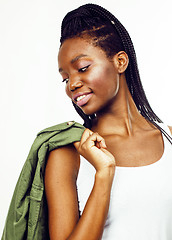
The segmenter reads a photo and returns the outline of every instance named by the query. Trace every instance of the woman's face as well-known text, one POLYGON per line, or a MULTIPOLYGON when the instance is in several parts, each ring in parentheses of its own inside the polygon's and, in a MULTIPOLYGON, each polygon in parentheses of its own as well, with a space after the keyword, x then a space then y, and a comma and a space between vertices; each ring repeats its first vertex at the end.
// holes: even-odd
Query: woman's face
POLYGON ((77 38, 75 39, 71 39, 65 40, 61 47, 59 51, 58 59, 59 65, 59 71, 66 85, 66 93, 72 100, 75 103, 82 109, 85 114, 90 115, 98 112, 103 110, 107 106, 113 103, 119 87, 119 76, 117 68, 114 63, 114 61, 107 58, 105 52, 98 47, 93 46, 92 44, 85 40, 81 38, 77 38))

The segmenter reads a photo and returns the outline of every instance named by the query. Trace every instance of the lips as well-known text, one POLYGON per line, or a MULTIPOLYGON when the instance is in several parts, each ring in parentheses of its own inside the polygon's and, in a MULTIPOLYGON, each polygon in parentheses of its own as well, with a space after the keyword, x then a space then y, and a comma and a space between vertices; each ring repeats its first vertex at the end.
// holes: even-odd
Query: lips
POLYGON ((88 92, 84 93, 79 93, 74 96, 73 99, 76 103, 77 105, 81 107, 82 106, 86 104, 90 99, 92 95, 92 92, 88 92))

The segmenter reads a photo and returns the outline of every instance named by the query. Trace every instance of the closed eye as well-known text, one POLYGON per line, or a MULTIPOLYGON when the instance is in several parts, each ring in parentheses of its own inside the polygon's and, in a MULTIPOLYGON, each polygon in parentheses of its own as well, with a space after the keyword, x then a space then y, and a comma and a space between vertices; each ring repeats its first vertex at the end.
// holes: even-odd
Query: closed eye
POLYGON ((78 72, 85 72, 88 68, 90 65, 86 66, 82 68, 79 69, 78 72))

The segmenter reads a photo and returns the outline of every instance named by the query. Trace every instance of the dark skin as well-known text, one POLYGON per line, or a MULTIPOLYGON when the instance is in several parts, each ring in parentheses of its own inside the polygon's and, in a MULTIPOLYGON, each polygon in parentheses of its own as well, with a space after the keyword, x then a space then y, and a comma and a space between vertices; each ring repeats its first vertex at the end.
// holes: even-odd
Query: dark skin
POLYGON ((51 239, 83 239, 96 240, 101 238, 108 211, 110 198, 111 188, 115 172, 115 166, 137 167, 151 164, 159 160, 163 153, 163 142, 161 133, 150 123, 141 116, 136 107, 126 84, 125 71, 128 65, 128 57, 126 53, 122 51, 114 55, 112 59, 107 58, 106 54, 99 48, 94 46, 87 40, 79 38, 66 40, 62 45, 59 52, 59 69, 63 79, 66 81, 66 93, 85 113, 90 115, 96 113, 97 117, 93 124, 92 129, 86 129, 80 141, 73 144, 75 145, 66 146, 51 152, 46 166, 45 183, 46 192, 49 210, 49 226, 51 239), (79 155, 83 155, 91 165, 96 169, 95 182, 81 218, 79 220, 76 184, 80 161, 79 155))

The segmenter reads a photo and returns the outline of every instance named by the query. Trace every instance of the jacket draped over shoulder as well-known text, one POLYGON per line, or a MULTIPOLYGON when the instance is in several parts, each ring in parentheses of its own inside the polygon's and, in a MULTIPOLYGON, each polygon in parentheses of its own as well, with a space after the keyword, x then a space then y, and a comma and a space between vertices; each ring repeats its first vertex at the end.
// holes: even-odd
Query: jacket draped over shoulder
POLYGON ((76 141, 80 140, 82 135, 85 128, 80 124, 73 121, 71 122, 67 122, 45 129, 38 133, 29 153, 18 180, 11 202, 6 221, 3 233, 1 240, 38 240, 49 239, 48 224, 48 212, 44 188, 44 173, 47 160, 49 152, 59 147, 64 146, 76 141))

